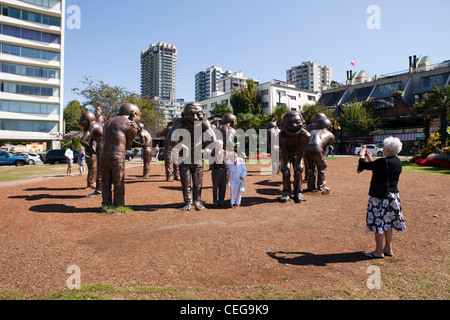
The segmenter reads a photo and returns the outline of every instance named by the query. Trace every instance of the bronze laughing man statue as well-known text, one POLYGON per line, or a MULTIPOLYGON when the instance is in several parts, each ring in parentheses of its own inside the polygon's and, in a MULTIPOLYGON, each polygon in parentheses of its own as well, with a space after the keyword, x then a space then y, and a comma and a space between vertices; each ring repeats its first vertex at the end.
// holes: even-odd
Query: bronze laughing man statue
POLYGON ((124 183, 125 173, 125 162, 126 152, 131 146, 133 142, 140 130, 138 126, 141 114, 140 109, 135 105, 127 103, 120 107, 118 116, 111 119, 104 125, 104 144, 101 163, 102 167, 101 169, 103 189, 103 195, 102 207, 113 205, 117 207, 124 206, 125 187, 124 183), (113 186, 114 188, 114 201, 113 198, 113 186))
POLYGON ((284 115, 282 122, 282 130, 279 135, 280 150, 282 161, 281 166, 281 170, 283 177, 283 196, 279 199, 283 202, 289 201, 292 193, 291 178, 291 165, 293 166, 294 176, 294 201, 298 203, 306 200, 302 194, 302 187, 301 189, 303 167, 302 166, 302 160, 304 153, 306 147, 311 140, 311 135, 303 128, 304 124, 303 118, 299 112, 295 111, 290 111, 284 115))
POLYGON ((166 128, 156 134, 156 137, 165 137, 164 152, 164 160, 166 177, 166 181, 171 182, 175 181, 180 181, 179 165, 173 163, 172 159, 172 155, 173 147, 168 144, 168 135, 173 126, 173 121, 168 123, 166 128))
POLYGON ((134 140, 134 142, 137 146, 142 148, 143 171, 143 178, 149 178, 150 176, 150 168, 152 157, 153 152, 152 147, 153 141, 151 135, 145 128, 145 127, 143 123, 139 123, 138 125, 140 129, 140 131, 138 135, 139 141, 134 140))
POLYGON ((90 111, 85 111, 80 118, 80 124, 85 130, 80 142, 85 147, 88 169, 87 183, 89 188, 95 189, 95 192, 89 195, 89 197, 93 197, 102 194, 101 162, 100 164, 103 145, 103 126, 98 122, 95 114, 90 111))
POLYGON ((183 196, 185 205, 182 210, 186 211, 190 211, 193 203, 195 210, 201 210, 205 208, 201 203, 201 196, 203 177, 203 165, 202 150, 206 148, 210 143, 216 142, 215 134, 211 127, 210 123, 205 119, 202 106, 197 103, 190 103, 186 105, 181 118, 175 120, 172 128, 168 135, 167 143, 174 148, 173 161, 179 165, 183 196), (203 141, 205 135, 207 141, 203 141), (181 152, 177 149, 181 147, 181 152))
POLYGON ((329 189, 325 187, 326 184, 325 177, 327 166, 326 158, 328 154, 330 146, 335 142, 335 137, 329 130, 331 127, 331 121, 325 118, 319 118, 315 123, 315 130, 311 131, 312 140, 306 148, 304 156, 305 167, 308 170, 307 175, 307 191, 310 192, 314 190, 317 190, 325 194, 329 193, 329 189), (316 169, 317 171, 317 187, 316 184, 316 169))

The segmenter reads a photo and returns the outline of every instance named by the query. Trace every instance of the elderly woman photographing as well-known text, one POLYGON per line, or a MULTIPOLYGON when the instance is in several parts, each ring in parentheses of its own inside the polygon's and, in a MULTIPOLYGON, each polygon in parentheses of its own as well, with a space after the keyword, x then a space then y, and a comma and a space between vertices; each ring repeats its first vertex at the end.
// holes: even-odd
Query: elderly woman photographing
POLYGON ((372 171, 372 179, 370 184, 368 209, 367 210, 367 231, 374 232, 375 236, 376 250, 365 255, 371 258, 383 258, 386 256, 393 256, 392 243, 393 229, 400 231, 406 231, 398 187, 399 179, 402 172, 402 164, 400 160, 397 156, 402 149, 402 142, 397 138, 390 137, 384 141, 383 152, 385 157, 375 160, 372 159, 372 155, 365 146, 361 147, 358 174, 366 170, 372 171))

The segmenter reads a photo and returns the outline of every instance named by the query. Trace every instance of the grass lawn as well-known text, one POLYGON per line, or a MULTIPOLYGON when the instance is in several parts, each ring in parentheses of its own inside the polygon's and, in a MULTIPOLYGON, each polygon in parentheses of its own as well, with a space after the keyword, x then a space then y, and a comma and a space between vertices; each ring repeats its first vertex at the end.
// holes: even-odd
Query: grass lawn
MULTIPOLYGON (((300 290, 284 291, 274 284, 247 286, 231 286, 224 290, 228 294, 232 294, 235 300, 449 300, 447 272, 448 259, 444 258, 441 263, 428 264, 414 270, 402 267, 394 268, 382 274, 381 289, 374 291, 363 291, 353 285, 343 283, 329 288, 318 288, 304 291, 300 290)), ((140 285, 131 281, 125 287, 120 287, 113 284, 104 284, 82 285, 80 289, 67 290, 35 296, 30 296, 20 290, 0 290, 0 300, 142 300, 203 300, 208 298, 202 287, 185 287, 173 286, 161 287, 146 285, 140 285)), ((373 265, 381 267, 384 263, 393 264, 403 262, 395 258, 388 258, 383 262, 374 262, 373 265)), ((290 281, 286 276, 285 281, 290 281)))
POLYGON ((411 173, 428 174, 444 176, 446 176, 450 175, 450 169, 444 168, 440 168, 428 166, 419 165, 414 163, 410 163, 409 160, 404 160, 403 162, 402 160, 403 169, 403 173, 411 173))
MULTIPOLYGON (((4 166, 0 167, 0 182, 16 181, 21 180, 27 180, 47 176, 59 175, 66 174, 67 170, 67 164, 53 165, 44 165, 40 165, 26 166, 21 167, 9 166, 4 166)), ((73 173, 76 174, 78 173, 78 167, 75 165, 73 169, 73 173)))

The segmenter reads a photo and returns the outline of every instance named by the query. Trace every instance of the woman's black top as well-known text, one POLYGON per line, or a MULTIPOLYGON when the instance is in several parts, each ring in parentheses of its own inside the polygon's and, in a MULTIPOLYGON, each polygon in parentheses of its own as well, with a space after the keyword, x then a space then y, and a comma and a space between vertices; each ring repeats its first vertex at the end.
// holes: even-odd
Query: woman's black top
POLYGON ((366 162, 365 159, 360 159, 359 164, 358 171, 368 170, 373 171, 372 178, 370 186, 369 195, 376 198, 383 199, 387 199, 389 193, 399 193, 398 188, 399 177, 402 172, 402 163, 398 157, 391 157, 387 158, 380 158, 375 161, 371 162, 366 162))

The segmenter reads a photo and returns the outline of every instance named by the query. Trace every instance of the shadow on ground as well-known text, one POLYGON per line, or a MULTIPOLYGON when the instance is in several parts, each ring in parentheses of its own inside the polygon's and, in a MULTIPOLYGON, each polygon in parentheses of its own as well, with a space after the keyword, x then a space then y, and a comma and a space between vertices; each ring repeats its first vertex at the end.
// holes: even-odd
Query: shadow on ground
POLYGON ((277 252, 267 252, 268 256, 278 261, 279 263, 284 264, 303 266, 313 265, 316 266, 326 266, 333 263, 355 263, 361 261, 372 260, 372 258, 365 256, 364 252, 339 253, 335 254, 316 254, 304 252, 284 252, 281 251, 277 252))

